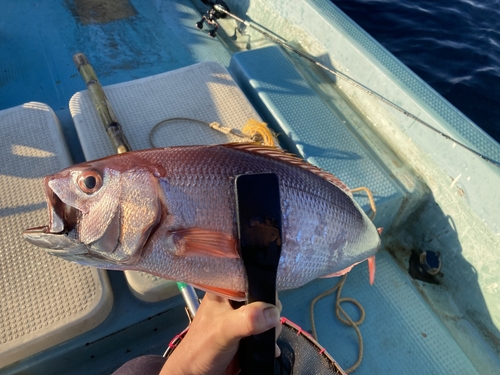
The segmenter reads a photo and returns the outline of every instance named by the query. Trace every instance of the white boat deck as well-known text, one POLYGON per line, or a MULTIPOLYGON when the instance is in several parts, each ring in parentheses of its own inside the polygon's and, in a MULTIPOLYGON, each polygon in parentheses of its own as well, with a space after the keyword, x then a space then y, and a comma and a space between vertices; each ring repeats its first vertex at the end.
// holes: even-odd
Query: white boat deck
MULTIPOLYGON (((385 228, 385 244, 377 260, 376 284, 370 288, 365 265, 356 266, 349 275, 343 294, 359 300, 368 314, 361 328, 365 347, 363 362, 355 374, 475 374, 495 374, 500 366, 499 353, 498 254, 498 189, 483 187, 499 185, 500 175, 493 167, 423 130, 404 117, 352 88, 317 74, 311 67, 283 54, 289 65, 272 66, 272 59, 250 54, 265 43, 259 35, 237 31, 233 20, 224 20, 217 40, 194 28, 203 7, 200 1, 129 1, 136 15, 99 23, 85 23, 78 12, 52 0, 43 7, 31 7, 21 2, 8 2, 0 19, 0 28, 5 36, 5 69, 0 70, 0 188, 0 234, 0 372, 5 374, 30 373, 108 374, 127 360, 145 354, 162 354, 170 339, 187 325, 182 299, 171 282, 135 272, 99 271, 56 259, 23 241, 20 235, 23 229, 47 223, 41 178, 72 163, 92 159, 113 153, 70 57, 79 50, 89 56, 133 149, 150 148, 149 135, 155 124, 173 117, 186 117, 240 129, 249 118, 263 118, 288 137, 283 146, 302 152, 303 156, 343 178, 351 188, 364 184, 374 190, 380 211, 376 221, 385 228), (436 287, 410 278, 407 271, 410 250, 442 250, 443 272, 436 287), (237 56, 238 64, 231 63, 232 52, 249 47, 252 51, 237 56), (263 74, 247 69, 249 64, 263 69, 263 74), (321 124, 317 134, 309 137, 313 125, 321 124), (10 22, 15 13, 23 22, 10 22), (315 119, 312 125, 303 119, 315 119)), ((500 148, 326 0, 301 0, 294 3, 256 1, 229 2, 232 11, 265 26, 295 43, 299 40, 329 66, 338 68, 431 122, 496 159, 500 148), (316 49, 319 44, 332 51, 316 49)), ((332 295, 318 303, 315 310, 320 342, 345 369, 356 360, 357 342, 354 331, 335 320, 332 295)), ((153 145, 217 143, 237 140, 181 120, 162 125, 153 132, 153 145)), ((335 284, 336 279, 323 279, 280 295, 284 307, 283 316, 310 330, 309 303, 317 295, 335 284)), ((365 197, 355 196, 367 208, 365 197)))

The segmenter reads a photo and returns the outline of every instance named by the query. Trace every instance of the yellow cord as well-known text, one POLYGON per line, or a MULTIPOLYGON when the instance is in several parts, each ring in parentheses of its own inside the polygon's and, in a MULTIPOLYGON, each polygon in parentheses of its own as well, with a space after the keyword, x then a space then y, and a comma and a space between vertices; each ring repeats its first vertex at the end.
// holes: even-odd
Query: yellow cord
POLYGON ((367 195, 372 212, 370 219, 373 221, 377 213, 376 206, 371 190, 366 187, 357 187, 359 188, 350 189, 351 193, 359 192, 360 191, 364 191, 367 195))
POLYGON ((276 135, 268 128, 266 123, 261 123, 252 118, 247 121, 241 132, 241 133, 234 129, 220 125, 218 122, 214 122, 210 123, 200 120, 182 117, 175 118, 166 119, 155 124, 149 133, 149 142, 152 148, 160 147, 154 143, 154 135, 158 129, 172 122, 177 122, 182 121, 199 123, 207 126, 226 135, 231 134, 240 138, 241 138, 242 142, 255 142, 270 146, 276 146, 277 142, 276 135))
POLYGON ((268 146, 276 146, 276 142, 277 143, 275 134, 268 128, 266 123, 262 122, 262 123, 252 118, 247 121, 241 132, 258 142, 268 146))

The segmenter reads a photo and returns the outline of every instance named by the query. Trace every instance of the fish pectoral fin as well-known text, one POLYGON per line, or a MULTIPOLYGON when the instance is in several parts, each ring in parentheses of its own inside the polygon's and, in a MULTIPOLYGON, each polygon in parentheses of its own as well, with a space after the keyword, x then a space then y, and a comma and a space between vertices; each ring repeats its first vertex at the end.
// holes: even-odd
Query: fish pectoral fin
POLYGON ((191 283, 192 286, 196 288, 200 289, 206 292, 210 293, 226 298, 236 301, 243 301, 247 298, 244 292, 235 291, 227 289, 215 287, 213 286, 208 286, 200 284, 195 284, 191 283))
POLYGON ((237 248, 236 240, 230 235, 224 233, 198 228, 192 228, 190 229, 181 229, 172 232, 174 242, 179 249, 176 255, 185 256, 206 256, 226 258, 240 258, 237 248))

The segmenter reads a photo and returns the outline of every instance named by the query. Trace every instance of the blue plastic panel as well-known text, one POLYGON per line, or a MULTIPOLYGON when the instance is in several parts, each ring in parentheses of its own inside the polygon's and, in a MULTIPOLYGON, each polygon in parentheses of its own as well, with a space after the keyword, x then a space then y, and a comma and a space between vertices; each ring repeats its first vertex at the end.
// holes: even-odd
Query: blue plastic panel
MULTIPOLYGON (((478 374, 476 370, 441 322, 432 311, 427 303, 420 295, 408 278, 395 263, 385 250, 377 254, 377 276, 374 286, 369 285, 367 268, 365 264, 357 266, 349 273, 341 296, 355 298, 365 308, 366 316, 360 328, 364 344, 363 359, 355 374, 402 374, 409 375, 432 374, 478 374)), ((347 369, 356 361, 358 353, 358 341, 354 329, 339 322, 335 315, 335 292, 321 300, 315 305, 315 320, 318 333, 318 340, 343 368, 347 369)), ((311 329, 309 307, 315 297, 336 285, 338 278, 320 279, 292 291, 280 293, 280 300, 283 305, 283 315, 307 330, 311 329)), ((359 319, 359 311, 348 302, 341 305, 354 321, 359 319)))
MULTIPOLYGON (((239 53, 232 56, 230 71, 254 105, 276 131, 281 134, 286 147, 301 154, 308 161, 336 175, 351 188, 366 186, 371 190, 375 197, 378 213, 375 221, 378 226, 389 228, 402 202, 403 193, 397 182, 389 177, 386 171, 363 145, 362 141, 338 118, 309 85, 279 47, 273 46, 239 53)), ((366 198, 360 194, 357 201, 368 209, 366 198)))

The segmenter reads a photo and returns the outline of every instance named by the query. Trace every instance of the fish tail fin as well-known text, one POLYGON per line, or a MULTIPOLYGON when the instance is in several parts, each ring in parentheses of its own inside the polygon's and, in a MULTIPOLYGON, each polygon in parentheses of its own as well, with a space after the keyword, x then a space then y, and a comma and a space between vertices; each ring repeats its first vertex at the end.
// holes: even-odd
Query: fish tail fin
POLYGON ((370 285, 373 285, 375 280, 376 264, 375 259, 375 255, 372 256, 368 258, 368 263, 369 279, 370 285))

